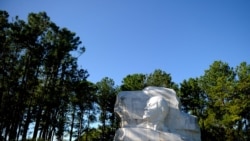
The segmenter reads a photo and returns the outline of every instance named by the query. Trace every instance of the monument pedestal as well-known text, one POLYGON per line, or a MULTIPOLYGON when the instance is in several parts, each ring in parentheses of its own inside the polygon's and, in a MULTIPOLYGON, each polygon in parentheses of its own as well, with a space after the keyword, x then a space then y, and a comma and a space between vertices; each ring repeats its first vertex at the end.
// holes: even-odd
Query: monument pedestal
POLYGON ((157 131, 151 130, 153 129, 139 128, 121 128, 117 130, 114 141, 188 141, 176 134, 172 133, 157 131))

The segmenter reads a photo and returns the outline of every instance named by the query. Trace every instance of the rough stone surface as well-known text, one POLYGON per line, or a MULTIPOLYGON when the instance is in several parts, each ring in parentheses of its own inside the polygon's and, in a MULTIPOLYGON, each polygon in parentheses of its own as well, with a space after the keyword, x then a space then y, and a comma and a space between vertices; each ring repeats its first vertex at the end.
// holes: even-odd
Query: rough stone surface
POLYGON ((121 120, 121 127, 117 131, 114 140, 117 141, 200 141, 200 129, 197 123, 197 117, 184 113, 180 111, 180 103, 178 98, 174 90, 162 87, 154 87, 150 86, 141 91, 123 91, 118 94, 116 101, 115 108, 115 112, 120 116, 121 120))

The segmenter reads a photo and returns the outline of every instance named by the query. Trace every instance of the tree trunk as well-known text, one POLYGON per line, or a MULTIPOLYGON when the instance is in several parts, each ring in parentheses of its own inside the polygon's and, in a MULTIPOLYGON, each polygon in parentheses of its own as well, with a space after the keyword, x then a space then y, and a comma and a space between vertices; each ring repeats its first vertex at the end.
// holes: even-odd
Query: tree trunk
POLYGON ((29 128, 28 128, 31 121, 31 106, 29 106, 27 113, 27 117, 23 128, 22 141, 25 141, 26 139, 27 133, 29 128))
POLYGON ((37 112, 36 121, 33 134, 33 140, 36 140, 38 132, 38 129, 40 125, 40 121, 42 112, 42 109, 39 105, 39 108, 37 112))
POLYGON ((106 124, 105 119, 106 121, 106 114, 105 116, 106 112, 105 110, 102 114, 103 114, 103 120, 102 123, 103 123, 102 127, 103 125, 102 130, 102 139, 105 140, 105 136, 106 124))
POLYGON ((73 140, 72 139, 73 133, 74 124, 75 116, 75 107, 73 107, 72 119, 70 133, 70 140, 69 141, 73 140))

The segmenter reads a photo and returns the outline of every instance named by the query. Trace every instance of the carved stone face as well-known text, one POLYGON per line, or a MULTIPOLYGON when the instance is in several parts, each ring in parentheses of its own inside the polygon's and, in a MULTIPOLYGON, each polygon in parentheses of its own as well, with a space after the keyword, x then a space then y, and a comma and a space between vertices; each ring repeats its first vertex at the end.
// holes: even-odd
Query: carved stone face
POLYGON ((158 118, 156 117, 160 115, 158 114, 162 114, 162 113, 159 107, 160 106, 162 106, 158 104, 161 102, 159 102, 161 99, 161 97, 153 97, 149 99, 145 108, 144 115, 143 114, 143 119, 154 120, 152 119, 158 118))

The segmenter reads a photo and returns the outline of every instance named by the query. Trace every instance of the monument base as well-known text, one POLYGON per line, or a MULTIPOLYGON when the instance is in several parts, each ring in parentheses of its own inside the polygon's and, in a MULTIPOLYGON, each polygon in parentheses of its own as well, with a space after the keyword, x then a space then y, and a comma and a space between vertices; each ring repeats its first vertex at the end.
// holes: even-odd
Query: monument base
POLYGON ((172 133, 157 131, 151 129, 141 128, 121 128, 117 130, 116 135, 114 139, 114 141, 190 141, 187 139, 184 138, 186 137, 182 137, 176 134, 172 133))

